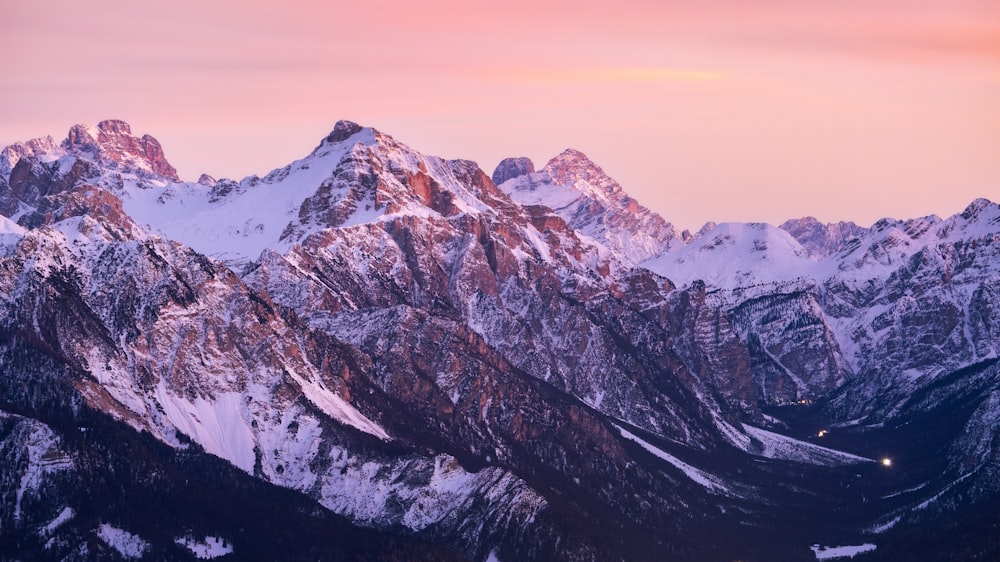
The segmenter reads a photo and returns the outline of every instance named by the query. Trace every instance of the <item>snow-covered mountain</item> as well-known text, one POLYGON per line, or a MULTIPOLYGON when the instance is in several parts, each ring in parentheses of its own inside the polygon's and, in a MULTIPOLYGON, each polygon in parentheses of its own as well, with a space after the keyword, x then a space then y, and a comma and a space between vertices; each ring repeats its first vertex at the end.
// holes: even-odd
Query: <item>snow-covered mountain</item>
POLYGON ((582 153, 576 150, 568 149, 550 160, 539 172, 535 173, 533 163, 525 158, 513 158, 502 161, 492 176, 501 189, 521 205, 542 205, 551 209, 576 231, 607 246, 618 259, 636 264, 663 251, 678 235, 673 226, 626 194, 620 185, 582 153))
POLYGON ((982 199, 948 220, 881 221, 870 229, 805 219, 781 225, 722 224, 684 235, 632 199, 597 166, 578 151, 565 151, 537 172, 527 159, 505 159, 490 178, 474 162, 428 157, 379 131, 342 121, 305 157, 262 177, 181 182, 155 138, 134 136, 124 121, 105 121, 94 127, 75 125, 61 144, 48 137, 11 145, 0 152, 0 526, 0 550, 31 558, 184 558, 203 553, 250 559, 257 557, 400 559, 803 559, 813 544, 848 540, 878 543, 877 553, 909 552, 905 538, 943 520, 980 537, 969 517, 997 505, 996 406, 1000 208, 982 199), (893 475, 873 460, 890 452, 897 460, 893 475), (165 512, 149 508, 150 493, 169 498, 165 512), (278 502, 281 517, 253 517, 278 502), (241 506, 238 513, 219 513, 225 503, 241 506))

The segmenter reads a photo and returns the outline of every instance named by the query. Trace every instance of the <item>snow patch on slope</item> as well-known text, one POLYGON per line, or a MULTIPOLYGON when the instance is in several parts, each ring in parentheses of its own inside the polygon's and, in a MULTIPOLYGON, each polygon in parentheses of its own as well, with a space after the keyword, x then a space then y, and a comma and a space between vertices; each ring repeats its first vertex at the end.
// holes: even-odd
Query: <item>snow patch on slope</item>
POLYGON ((818 544, 811 546, 817 560, 821 560, 841 558, 853 558, 855 555, 876 550, 876 544, 865 543, 867 544, 848 546, 822 547, 818 544))
POLYGON ((686 463, 642 439, 634 434, 621 427, 616 425, 617 428, 622 436, 627 439, 635 442, 650 453, 659 458, 666 461, 681 471, 689 478, 693 481, 711 491, 716 492, 730 493, 729 488, 722 483, 720 479, 706 472, 696 468, 686 463))
POLYGON ((752 426, 743 424, 743 428, 758 443, 760 447, 750 447, 749 452, 768 458, 795 461, 818 465, 833 466, 866 462, 875 462, 875 460, 805 442, 783 435, 752 426))
POLYGON ((169 392, 162 381, 156 388, 156 399, 170 423, 202 446, 207 452, 227 460, 246 472, 252 473, 255 462, 254 437, 245 419, 245 410, 242 397, 239 393, 233 392, 220 393, 211 401, 201 397, 195 398, 193 402, 169 392))
POLYGON ((47 475, 74 468, 73 460, 59 449, 60 440, 50 428, 33 420, 26 422, 24 431, 29 432, 24 438, 25 453, 27 457, 25 469, 21 477, 14 504, 14 520, 18 521, 21 517, 22 503, 28 492, 39 492, 47 475))
POLYGON ((175 539, 175 543, 186 548, 198 559, 212 559, 227 555, 233 552, 233 546, 221 537, 207 536, 204 540, 198 541, 191 537, 180 537, 175 539))
POLYGON ((96 530, 98 537, 102 539, 107 545, 113 548, 126 558, 141 558, 149 548, 150 544, 137 535, 103 522, 96 530))
MULTIPOLYGON (((361 524, 397 524, 418 531, 456 517, 474 507, 479 501, 498 506, 509 516, 525 521, 532 521, 536 514, 547 506, 547 502, 517 477, 496 467, 487 467, 474 473, 464 470, 454 457, 442 454, 431 459, 415 457, 384 463, 353 455, 345 449, 331 447, 328 456, 331 463, 330 470, 321 475, 320 504, 361 524)), ((469 529, 470 533, 476 534, 485 522, 479 522, 479 529, 469 529)))
POLYGON ((18 242, 24 237, 26 230, 5 216, 0 215, 0 257, 11 253, 18 242))
POLYGON ((306 398, 328 415, 340 422, 377 437, 383 440, 389 440, 390 436, 383 428, 368 418, 347 401, 326 388, 319 382, 305 380, 292 369, 286 366, 286 370, 289 374, 301 387, 306 398))
POLYGON ((498 187, 518 203, 525 206, 543 205, 551 209, 579 234, 611 250, 619 259, 632 263, 639 263, 666 250, 674 239, 675 234, 673 226, 626 195, 618 184, 584 156, 574 151, 568 151, 554 159, 541 172, 525 174, 508 180, 498 187))
POLYGON ((327 145, 328 150, 316 152, 268 175, 262 180, 255 177, 244 179, 229 196, 213 200, 212 190, 198 183, 174 183, 163 189, 144 189, 131 185, 127 186, 127 193, 122 197, 124 210, 137 222, 149 224, 169 238, 183 243, 206 255, 228 262, 253 261, 267 248, 283 252, 290 248, 292 241, 280 242, 280 238, 285 229, 297 216, 303 201, 315 193, 321 184, 331 176, 343 158, 357 142, 371 143, 375 137, 372 130, 366 129, 347 142, 327 145))
POLYGON ((39 530, 39 535, 43 537, 50 535, 61 526, 72 519, 76 514, 72 508, 67 506, 63 508, 55 518, 39 530))
POLYGON ((807 251, 788 233, 770 225, 762 223, 724 223, 716 226, 687 245, 661 254, 644 262, 640 265, 671 280, 680 286, 687 285, 698 279, 713 287, 732 288, 750 285, 790 280, 806 275, 813 263, 807 251))

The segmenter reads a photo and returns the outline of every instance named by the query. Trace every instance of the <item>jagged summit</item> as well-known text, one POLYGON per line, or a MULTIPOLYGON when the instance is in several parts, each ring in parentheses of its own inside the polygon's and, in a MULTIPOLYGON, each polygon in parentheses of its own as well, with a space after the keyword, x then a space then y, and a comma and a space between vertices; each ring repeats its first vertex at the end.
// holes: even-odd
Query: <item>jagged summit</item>
POLYGON ((55 159, 61 153, 61 149, 52 136, 46 136, 12 144, 0 150, 0 181, 7 179, 19 160, 26 157, 32 157, 45 158, 49 160, 55 159))
MULTIPOLYGON (((573 228, 603 244, 620 257, 638 263, 662 252, 678 237, 673 226, 626 194, 618 183, 581 151, 568 149, 553 158, 539 172, 519 174, 502 182, 501 189, 522 205, 543 205, 552 209, 573 228)), ((499 166, 493 177, 505 176, 499 166)))
POLYGON ((334 130, 324 139, 328 142, 341 142, 362 131, 365 128, 354 122, 347 120, 340 120, 335 125, 334 130))
POLYGON ((180 181, 176 170, 166 159, 161 145, 155 138, 148 134, 141 137, 134 136, 130 125, 122 120, 110 119, 99 122, 96 127, 78 124, 72 127, 61 146, 70 153, 86 152, 111 161, 131 170, 148 171, 172 181, 180 181))
POLYGON ((842 222, 824 224, 812 216, 799 219, 791 219, 781 224, 779 228, 791 234, 809 253, 812 258, 819 258, 838 253, 851 241, 862 235, 867 230, 852 222, 842 222))
MULTIPOLYGON (((96 182, 103 175, 101 169, 113 169, 117 173, 142 181, 178 182, 179 178, 175 168, 167 161, 160 143, 150 135, 134 136, 129 124, 121 120, 103 120, 95 126, 77 124, 71 127, 65 139, 57 144, 51 136, 42 137, 12 144, 0 150, 0 178, 10 182, 17 200, 33 204, 38 197, 57 192, 85 181, 96 182)), ((0 213, 7 215, 17 212, 18 204, 14 199, 0 197, 0 213)), ((104 182, 101 187, 114 190, 125 178, 118 177, 104 182)))
POLYGON ((983 211, 993 206, 994 215, 1000 208, 1000 204, 991 201, 985 198, 977 198, 966 207, 960 215, 967 220, 972 220, 980 216, 983 211))
POLYGON ((499 185, 509 180, 535 172, 535 168, 533 163, 528 157, 514 157, 510 158, 506 158, 499 163, 492 174, 492 179, 495 184, 499 185))
POLYGON ((578 150, 570 148, 549 160, 542 170, 549 174, 555 182, 561 185, 574 185, 580 182, 584 182, 589 186, 601 189, 610 195, 621 194, 622 190, 620 185, 606 174, 602 168, 595 163, 585 154, 578 150))

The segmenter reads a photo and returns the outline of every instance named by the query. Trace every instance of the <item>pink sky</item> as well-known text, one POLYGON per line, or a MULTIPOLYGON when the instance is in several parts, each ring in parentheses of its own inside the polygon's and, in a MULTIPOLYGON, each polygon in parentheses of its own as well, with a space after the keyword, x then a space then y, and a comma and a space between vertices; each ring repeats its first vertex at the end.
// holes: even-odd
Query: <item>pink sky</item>
POLYGON ((488 174, 503 156, 529 156, 539 165, 569 146, 585 151, 641 202, 682 227, 696 228, 707 220, 780 221, 802 215, 868 224, 883 216, 907 217, 958 212, 976 196, 1000 200, 1000 2, 965 0, 843 0, 835 2, 768 0, 509 2, 448 1, 272 2, 258 5, 222 0, 157 2, 35 0, 8 4, 0 21, 0 48, 6 55, 0 86, 0 145, 47 134, 62 138, 71 125, 114 117, 129 120, 135 132, 155 135, 184 179, 195 179, 202 172, 235 178, 268 171, 308 153, 340 118, 374 126, 425 153, 476 160, 488 174))

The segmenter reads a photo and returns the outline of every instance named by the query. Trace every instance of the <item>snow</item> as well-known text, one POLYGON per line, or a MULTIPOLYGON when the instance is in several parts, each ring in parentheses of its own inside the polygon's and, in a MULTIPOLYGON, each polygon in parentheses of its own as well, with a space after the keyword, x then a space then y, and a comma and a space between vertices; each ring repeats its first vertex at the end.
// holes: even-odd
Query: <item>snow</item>
POLYGON ((11 253, 16 245, 26 234, 26 230, 8 218, 0 215, 0 256, 6 255, 11 253))
POLYGON ((883 219, 862 234, 856 243, 835 254, 815 259, 786 231, 764 223, 726 223, 715 225, 700 233, 687 245, 668 245, 657 255, 641 263, 642 267, 669 278, 681 287, 697 279, 702 279, 709 287, 731 290, 773 283, 786 283, 801 279, 822 281, 833 278, 853 286, 861 287, 870 280, 887 278, 915 254, 925 248, 951 244, 957 241, 988 238, 996 235, 1000 214, 1000 205, 977 199, 966 212, 943 220, 933 216, 903 221, 883 219))
POLYGON ((450 505, 455 506, 466 499, 473 488, 476 477, 462 469, 454 459, 442 455, 435 458, 434 470, 430 482, 425 489, 403 516, 402 523, 410 529, 423 529, 436 522, 448 513, 450 509, 441 509, 442 505, 450 505))
MULTIPOLYGON (((513 178, 498 186, 519 204, 527 206, 543 205, 551 209, 576 231, 578 235, 588 238, 603 248, 609 249, 621 260, 632 263, 638 263, 665 250, 674 236, 674 228, 646 208, 630 206, 637 204, 624 194, 620 186, 581 154, 577 153, 581 158, 569 157, 577 162, 567 163, 577 170, 561 184, 557 183, 550 174, 548 165, 542 171, 513 178)), ((565 160, 559 166, 566 164, 565 153, 552 160, 565 160)))
POLYGON ((29 491, 34 492, 39 491, 47 475, 74 468, 73 460, 59 449, 60 440, 49 427, 31 420, 25 422, 25 430, 27 434, 24 438, 24 443, 27 462, 16 493, 13 516, 15 521, 20 520, 23 499, 29 491))
POLYGON ((490 505, 497 505, 500 512, 523 521, 529 521, 548 504, 515 475, 495 467, 487 467, 475 473, 465 471, 454 457, 442 454, 430 459, 419 457, 403 457, 384 463, 368 460, 338 447, 331 447, 329 454, 330 469, 321 476, 320 504, 361 524, 400 525, 415 531, 453 519, 475 503, 484 501, 490 505))
POLYGON ((96 531, 99 537, 109 546, 115 549, 125 558, 141 558, 149 548, 150 544, 137 535, 111 525, 107 523, 102 523, 96 531))
POLYGON ((0 235, 13 235, 19 237, 23 237, 26 232, 26 230, 5 216, 0 215, 0 235))
POLYGON ((899 496, 916 491, 920 490, 926 487, 930 482, 926 482, 916 486, 903 490, 881 496, 882 499, 887 499, 899 496))
POLYGON ((822 547, 818 544, 811 546, 817 560, 822 560, 840 558, 853 558, 855 555, 876 550, 876 544, 867 543, 862 545, 850 546, 822 547))
MULTIPOLYGON (((738 447, 745 450, 750 446, 751 440, 745 433, 741 432, 722 418, 715 409, 710 410, 714 423, 726 439, 738 447)), ((708 403, 699 391, 697 394, 701 402, 708 403)))
POLYGON ((301 387, 306 398, 328 415, 338 421, 384 440, 390 440, 388 433, 380 426, 365 416, 352 405, 342 398, 324 387, 321 383, 314 381, 307 381, 292 369, 286 366, 286 370, 289 374, 301 387))
POLYGON ((486 562, 501 562, 497 555, 495 550, 494 550, 489 553, 489 554, 486 560, 486 562))
POLYGON ((169 391, 162 380, 156 388, 156 400, 161 405, 168 420, 175 427, 201 445, 207 452, 227 460, 248 473, 252 473, 255 462, 255 443, 253 434, 245 417, 246 413, 242 396, 235 392, 219 393, 213 400, 197 397, 193 402, 169 391))
POLYGON ((947 492, 974 474, 974 472, 970 472, 965 474, 956 480, 950 483, 933 496, 917 505, 913 509, 914 511, 926 509, 931 504, 935 502, 947 492))
POLYGON ((576 185, 560 185, 554 182, 547 172, 537 172, 510 179, 499 186, 504 191, 519 203, 526 206, 537 205, 544 205, 557 212, 562 211, 583 198, 584 193, 576 188, 576 185))
POLYGON ((75 511, 69 506, 63 508, 57 516, 51 521, 39 530, 39 535, 44 537, 49 535, 61 526, 70 520, 75 516, 75 511))
POLYGON ((551 264, 553 261, 551 248, 547 242, 543 240, 541 235, 533 226, 522 230, 528 240, 531 244, 533 248, 544 262, 551 264))
POLYGON ((324 205, 331 206, 346 200, 353 211, 338 223, 339 228, 409 216, 426 218, 440 216, 421 202, 402 185, 394 174, 401 172, 430 174, 455 196, 451 201, 462 215, 479 213, 490 209, 457 180, 447 162, 439 158, 421 156, 408 148, 370 129, 364 129, 343 142, 324 142, 310 155, 261 178, 251 176, 232 186, 228 193, 221 195, 225 180, 219 182, 215 188, 188 182, 172 183, 161 189, 141 188, 137 179, 126 181, 122 197, 124 210, 138 222, 147 224, 167 237, 185 244, 204 254, 234 265, 242 265, 256 261, 264 250, 271 249, 283 254, 308 235, 325 228, 325 224, 313 224, 310 217, 299 217, 304 201, 326 188, 324 205), (344 184, 334 175, 342 165, 350 165, 348 158, 356 159, 354 174, 372 173, 362 163, 373 158, 390 170, 380 172, 388 185, 385 189, 400 191, 392 213, 387 213, 385 202, 376 203, 374 194, 358 183, 344 184))
POLYGON ((193 555, 199 559, 212 559, 227 555, 233 552, 233 547, 228 541, 220 537, 211 536, 207 536, 204 540, 198 541, 191 537, 180 537, 175 539, 175 543, 188 549, 193 555))
POLYGON ((317 478, 310 468, 310 462, 317 457, 322 439, 322 428, 319 420, 312 416, 303 414, 301 406, 297 405, 280 409, 280 420, 273 426, 262 424, 257 435, 260 448, 264 453, 262 467, 268 479, 283 486, 298 490, 310 490, 317 478), (294 422, 298 427, 294 430, 288 429, 294 422), (278 466, 282 467, 281 473, 276 470, 278 466))
POLYGON ((219 200, 211 202, 212 190, 196 183, 174 183, 164 190, 138 188, 134 184, 127 187, 128 194, 122 198, 124 210, 138 222, 149 224, 169 238, 183 243, 206 255, 229 261, 253 261, 267 248, 288 250, 279 240, 286 226, 297 218, 302 201, 315 193, 325 179, 329 179, 341 161, 357 142, 372 142, 374 137, 370 129, 343 143, 326 145, 326 149, 294 162, 284 169, 274 171, 263 180, 252 178, 244 179, 230 194, 219 200))
POLYGON ((644 262, 640 265, 671 280, 679 286, 689 285, 694 281, 700 279, 710 286, 730 289, 768 283, 791 280, 807 275, 814 262, 810 258, 807 251, 788 233, 770 225, 762 223, 724 223, 716 226, 689 244, 663 253, 644 262))
POLYGON ((795 461, 818 465, 831 466, 869 462, 875 462, 875 460, 805 442, 783 435, 749 425, 743 424, 744 430, 760 443, 760 450, 749 449, 749 452, 768 458, 795 461))
POLYGON ((901 520, 902 516, 898 516, 882 523, 878 524, 871 528, 871 532, 875 534, 879 534, 887 531, 892 528, 901 520))
POLYGON ((729 492, 728 488, 716 477, 690 465, 649 443, 620 426, 615 425, 624 438, 635 442, 650 453, 659 458, 666 461, 681 471, 689 478, 693 481, 711 491, 716 492, 729 492))

